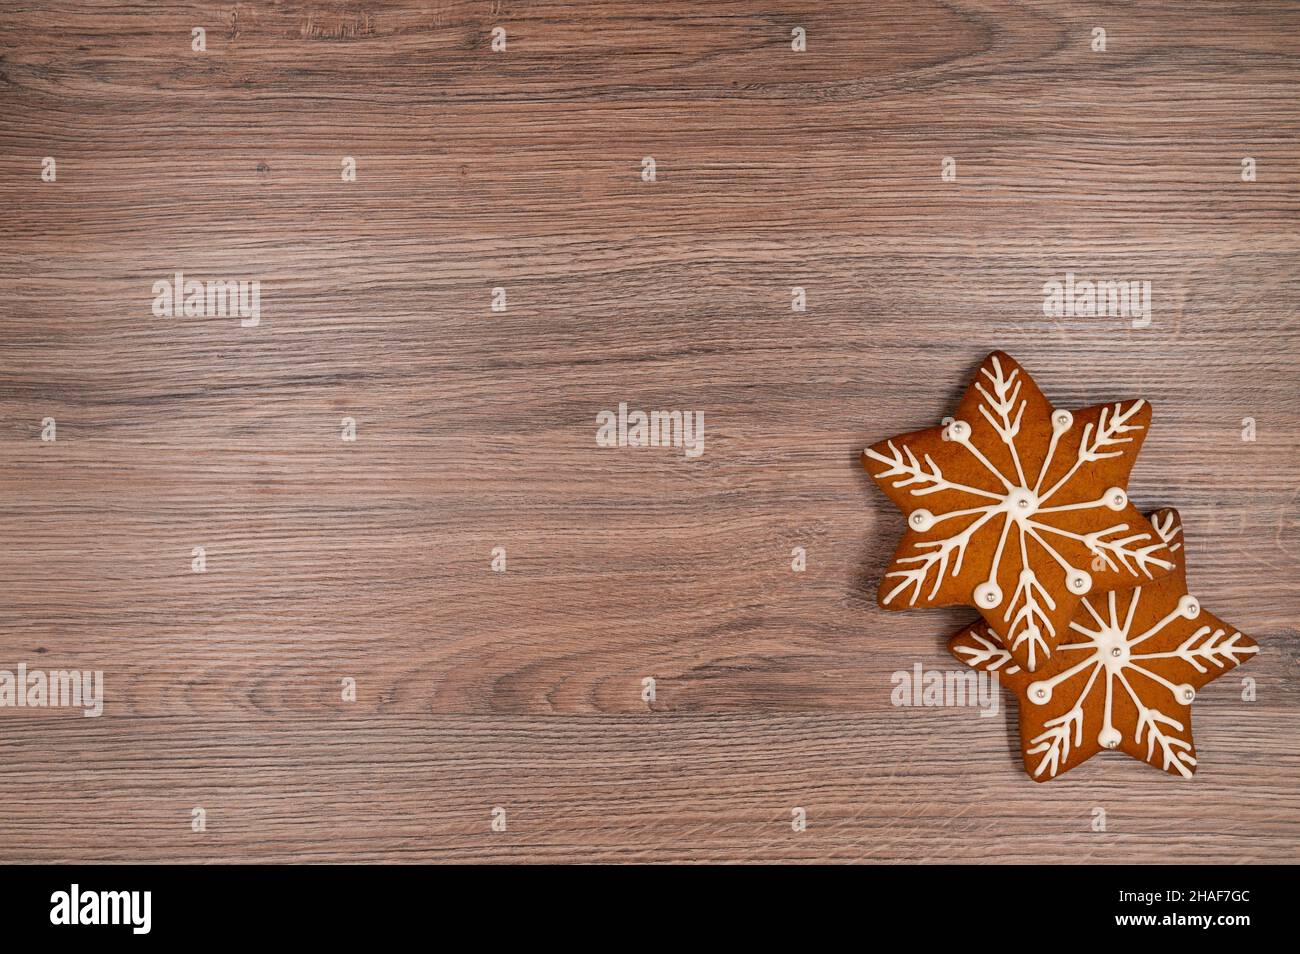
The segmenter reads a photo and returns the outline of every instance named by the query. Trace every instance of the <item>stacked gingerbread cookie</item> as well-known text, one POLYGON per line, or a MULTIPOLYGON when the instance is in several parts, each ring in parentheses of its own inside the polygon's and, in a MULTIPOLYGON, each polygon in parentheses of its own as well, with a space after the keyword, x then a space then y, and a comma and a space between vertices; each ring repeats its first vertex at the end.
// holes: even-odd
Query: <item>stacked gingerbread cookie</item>
POLYGON ((863 466, 905 515, 905 534, 880 584, 879 603, 887 609, 969 604, 983 617, 951 637, 949 651, 975 669, 993 672, 1019 697, 1021 744, 1027 772, 1038 781, 1054 778, 1105 748, 1118 749, 1173 774, 1191 777, 1197 762, 1191 731, 1191 703, 1200 688, 1257 652, 1257 644, 1208 612, 1186 590, 1183 530, 1177 511, 1166 508, 1145 516, 1128 500, 1127 479, 1150 422, 1151 407, 1142 399, 1113 402, 1073 412, 1053 407, 1022 367, 1005 353, 993 352, 982 363, 952 417, 943 424, 883 441, 863 451, 863 466))

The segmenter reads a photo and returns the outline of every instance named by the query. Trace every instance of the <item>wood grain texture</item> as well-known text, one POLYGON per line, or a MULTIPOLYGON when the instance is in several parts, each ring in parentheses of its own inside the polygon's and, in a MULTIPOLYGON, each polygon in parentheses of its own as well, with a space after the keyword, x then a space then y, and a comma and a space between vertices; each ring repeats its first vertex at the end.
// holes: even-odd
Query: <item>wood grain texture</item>
POLYGON ((1300 192, 1300 5, 1293 3, 543 3, 33 2, 0 15, 0 594, 0 665, 104 670, 108 700, 99 720, 65 710, 0 709, 0 861, 144 860, 1300 861, 1300 681, 1297 677, 1300 192), (1156 415, 1129 489, 1140 507, 1177 506, 1187 527, 1191 585, 1208 607, 1261 642, 1260 657, 1202 692, 1195 707, 1199 776, 1185 784, 1116 755, 1037 786, 1019 768, 1013 710, 895 708, 889 700, 895 670, 956 668, 943 644, 973 613, 959 609, 885 613, 873 597, 902 520, 858 467, 860 447, 948 414, 979 359, 998 346, 1018 357, 1062 407, 1142 395, 1156 415), (704 411, 706 453, 597 447, 594 416, 619 405, 704 411), (1044 318, 1041 287, 1065 274, 1153 282, 1153 321, 1044 318), (151 284, 179 270, 196 279, 260 279, 263 320, 153 317, 151 284), (508 831, 489 830, 491 807, 507 808, 508 831), (807 289, 808 311, 791 312, 790 287, 807 289), (807 28, 808 52, 790 51, 792 27, 807 28), (192 807, 208 810, 208 832, 190 831, 192 807), (206 547, 207 572, 190 572, 192 547, 206 547), (808 809, 808 831, 790 830, 793 806, 808 809), (357 419, 357 442, 340 441, 341 418, 357 419), (1089 49, 1092 27, 1107 29, 1107 52, 1089 49), (507 548, 507 573, 488 568, 496 546, 507 548), (507 51, 490 50, 495 25, 508 28, 507 51), (808 549, 807 572, 790 571, 795 546, 808 549), (342 157, 356 158, 357 182, 340 180, 342 157), (656 158, 657 182, 640 180, 642 157, 656 158), (190 51, 194 26, 207 29, 207 52, 190 51), (939 178, 942 157, 958 160, 956 182, 939 178), (507 288, 507 312, 488 307, 495 286, 507 288), (357 702, 341 701, 342 678, 357 679, 357 702), (1095 807, 1107 809, 1108 832, 1090 830, 1095 807), (1258 160, 1258 181, 1240 179, 1245 156, 1258 160), (57 159, 57 182, 40 180, 45 156, 57 159))

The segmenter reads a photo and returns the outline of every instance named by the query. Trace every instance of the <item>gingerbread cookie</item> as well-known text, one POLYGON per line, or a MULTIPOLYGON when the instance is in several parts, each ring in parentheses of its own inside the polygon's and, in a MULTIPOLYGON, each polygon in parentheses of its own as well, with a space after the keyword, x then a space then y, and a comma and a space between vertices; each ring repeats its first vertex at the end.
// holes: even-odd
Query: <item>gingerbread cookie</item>
POLYGON ((1173 567, 1169 551, 1127 496, 1126 483, 1150 419, 1150 407, 1143 399, 1106 404, 1075 412, 1053 408, 1024 369, 1005 353, 995 351, 983 361, 950 422, 878 443, 862 452, 863 465, 906 516, 906 531, 879 589, 879 605, 890 609, 961 604, 974 606, 997 632, 1004 633, 1012 657, 1022 668, 1033 671, 1050 658, 1082 596, 1157 579, 1173 567))
POLYGON ((1173 555, 1175 570, 1158 581, 1132 589, 1084 597, 1050 664, 1031 674, 1015 664, 1002 638, 983 621, 967 628, 949 640, 952 654, 977 669, 995 671, 1020 698, 1021 745, 1026 769, 1035 780, 1044 781, 1075 767, 1103 748, 1115 748, 1172 774, 1191 777, 1197 764, 1191 730, 1191 702, 1200 688, 1259 651, 1256 643, 1208 612, 1187 592, 1179 515, 1168 508, 1150 515, 1155 529, 1173 555))

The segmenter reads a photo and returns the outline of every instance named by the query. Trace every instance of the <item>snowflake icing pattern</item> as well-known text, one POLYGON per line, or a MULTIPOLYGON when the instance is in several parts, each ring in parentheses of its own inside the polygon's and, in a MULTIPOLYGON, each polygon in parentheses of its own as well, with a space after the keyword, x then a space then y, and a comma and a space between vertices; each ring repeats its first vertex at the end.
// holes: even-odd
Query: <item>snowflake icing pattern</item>
POLYGON ((1001 638, 983 623, 970 627, 951 640, 951 652, 974 668, 998 672, 1021 697, 1022 746, 1028 772, 1039 781, 1051 778, 1105 748, 1118 748, 1169 773, 1191 778, 1196 765, 1190 722, 1190 705, 1198 689, 1258 651, 1258 644, 1202 609, 1198 601, 1187 593, 1180 551, 1181 524, 1175 510, 1154 513, 1151 523, 1176 559, 1176 572, 1151 585, 1085 598, 1050 669, 1031 677, 1014 665, 1002 670, 1012 657, 1001 638), (1116 724, 1133 726, 1127 735, 1116 724))
POLYGON ((864 466, 907 515, 907 532, 881 586, 880 604, 892 608, 905 595, 909 606, 963 603, 977 607, 990 625, 1007 634, 1010 651, 1017 663, 1032 672, 1050 656, 1082 595, 1156 579, 1173 566, 1166 548, 1130 501, 1124 487, 1151 414, 1144 400, 1102 405, 1076 413, 1051 407, 1026 372, 1007 355, 996 351, 984 361, 950 423, 883 442, 864 451, 864 466), (992 551, 988 564, 972 568, 967 552, 992 551), (940 592, 950 580, 957 591, 940 592))

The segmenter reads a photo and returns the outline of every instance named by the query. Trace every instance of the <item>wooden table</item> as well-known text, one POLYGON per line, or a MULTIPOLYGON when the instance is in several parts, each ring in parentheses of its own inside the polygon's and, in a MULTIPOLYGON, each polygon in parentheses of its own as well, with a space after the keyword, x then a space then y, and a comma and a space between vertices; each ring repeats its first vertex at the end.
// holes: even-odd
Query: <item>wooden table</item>
POLYGON ((1300 861, 1297 499, 1300 8, 1295 3, 1106 5, 973 2, 639 4, 28 2, 0 18, 0 436, 0 668, 102 670, 106 689, 101 718, 64 708, 0 708, 0 861, 1300 861), (893 672, 960 668, 943 647, 970 610, 881 611, 874 592, 902 520, 858 466, 861 446, 947 415, 979 360, 997 346, 1017 356, 1062 407, 1143 395, 1156 416, 1129 488, 1139 506, 1181 508, 1194 588, 1210 609, 1261 641, 1261 656, 1206 689, 1195 704, 1199 773, 1188 783, 1110 753, 1037 786, 1020 768, 1014 702, 985 719, 975 709, 892 706, 893 672), (1044 315, 1043 284, 1065 277, 1152 282, 1151 321, 1044 315), (597 446, 597 415, 619 407, 703 412, 705 450, 597 446), (155 281, 260 281, 257 326, 230 315, 155 317, 155 281))

